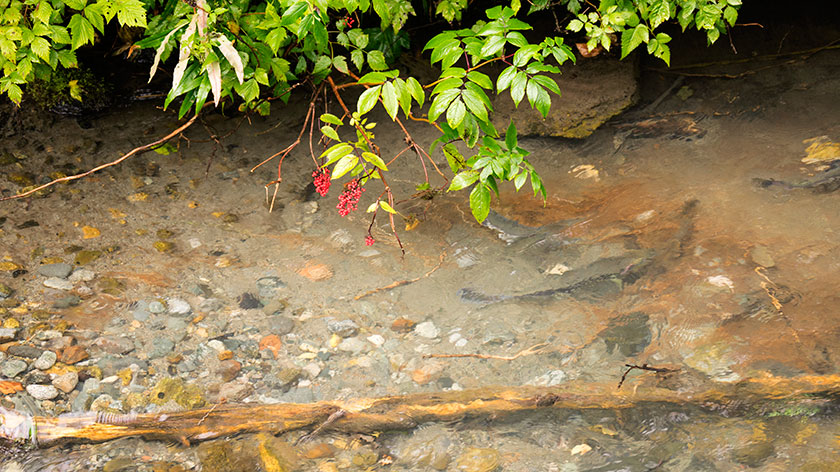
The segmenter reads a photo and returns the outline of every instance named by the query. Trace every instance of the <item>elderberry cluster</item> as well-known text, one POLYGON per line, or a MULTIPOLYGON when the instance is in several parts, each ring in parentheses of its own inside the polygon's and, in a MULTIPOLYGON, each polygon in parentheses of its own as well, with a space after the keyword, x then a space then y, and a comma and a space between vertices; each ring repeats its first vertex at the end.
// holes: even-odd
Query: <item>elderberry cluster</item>
POLYGON ((370 246, 374 245, 375 241, 375 240, 371 235, 367 235, 365 239, 365 242, 366 246, 370 246))
POLYGON ((339 196, 339 201, 337 208, 341 216, 347 216, 352 211, 356 210, 360 198, 364 188, 360 187, 358 181, 354 179, 345 184, 344 191, 339 196))
POLYGON ((326 196, 329 190, 330 186, 330 170, 326 168, 319 170, 317 169, 311 174, 314 179, 314 184, 318 193, 322 196, 326 196))

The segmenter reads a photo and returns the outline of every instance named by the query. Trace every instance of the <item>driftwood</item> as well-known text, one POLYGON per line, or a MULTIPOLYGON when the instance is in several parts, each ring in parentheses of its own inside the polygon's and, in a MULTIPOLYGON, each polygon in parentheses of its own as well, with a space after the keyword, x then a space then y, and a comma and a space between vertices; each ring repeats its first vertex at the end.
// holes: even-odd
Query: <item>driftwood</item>
POLYGON ((17 441, 28 441, 33 445, 43 446, 63 442, 100 442, 132 436, 154 439, 176 440, 186 445, 192 442, 251 432, 282 433, 302 429, 365 433, 410 429, 427 422, 448 422, 479 417, 500 417, 515 413, 554 409, 624 409, 647 403, 706 406, 735 404, 740 407, 760 406, 769 402, 833 402, 840 398, 840 375, 782 378, 769 376, 732 383, 711 382, 693 390, 684 383, 675 389, 673 379, 654 378, 651 374, 634 378, 623 390, 616 389, 614 382, 597 384, 573 382, 551 387, 501 387, 338 401, 325 401, 307 404, 246 405, 220 404, 207 408, 181 412, 116 415, 99 413, 69 414, 56 417, 30 416, 0 408, 0 438, 17 441))

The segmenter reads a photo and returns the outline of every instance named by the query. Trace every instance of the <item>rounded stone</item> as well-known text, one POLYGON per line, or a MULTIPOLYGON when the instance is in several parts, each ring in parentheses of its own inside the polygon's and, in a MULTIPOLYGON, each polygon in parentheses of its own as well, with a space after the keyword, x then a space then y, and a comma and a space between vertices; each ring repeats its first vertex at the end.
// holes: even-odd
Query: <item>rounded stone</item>
POLYGON ((168 298, 167 301, 167 308, 169 313, 173 315, 185 316, 191 313, 192 309, 188 302, 182 299, 178 298, 168 298))
POLYGON ((159 301, 155 300, 148 303, 148 312, 156 314, 164 312, 167 308, 159 301))
POLYGON ((69 393, 75 388, 78 383, 78 373, 70 371, 55 378, 52 381, 53 386, 65 393, 69 393))
POLYGON ((47 350, 42 353, 37 360, 33 364, 36 369, 42 370, 46 370, 52 367, 56 363, 57 359, 57 355, 55 352, 47 350))
POLYGON ((432 339, 438 337, 440 332, 433 322, 429 321, 425 321, 416 325, 413 331, 418 335, 425 338, 432 339))
POLYGON ((34 398, 40 400, 49 400, 53 399, 58 396, 59 392, 53 385, 42 385, 35 384, 26 386, 26 392, 34 398))
POLYGON ((327 321, 327 328, 330 333, 334 333, 344 338, 351 337, 357 334, 359 327, 354 321, 349 319, 341 320, 334 320, 332 319, 327 321))
POLYGON ((45 264, 38 267, 37 272, 41 275, 45 277, 54 277, 64 279, 68 277, 73 270, 73 266, 70 264, 61 262, 63 263, 59 263, 45 264))
POLYGON ((28 364, 24 361, 17 359, 11 359, 4 362, 0 368, 0 373, 3 377, 7 378, 11 378, 15 377, 23 372, 28 368, 28 364))

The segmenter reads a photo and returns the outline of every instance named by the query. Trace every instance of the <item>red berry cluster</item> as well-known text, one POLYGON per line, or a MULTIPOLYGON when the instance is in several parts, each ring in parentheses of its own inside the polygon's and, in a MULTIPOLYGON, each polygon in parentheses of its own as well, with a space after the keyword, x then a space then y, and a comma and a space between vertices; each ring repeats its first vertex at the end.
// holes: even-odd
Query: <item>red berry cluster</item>
POLYGON ((355 21, 354 18, 348 15, 348 16, 344 18, 344 22, 346 26, 346 27, 351 28, 354 24, 355 21))
POLYGON ((356 210, 358 202, 364 189, 365 188, 360 187, 358 181, 354 179, 345 184, 343 192, 339 196, 339 201, 337 208, 341 216, 347 216, 352 211, 356 210))
POLYGON ((366 246, 371 246, 375 243, 375 239, 370 235, 367 235, 365 239, 365 242, 366 246))
POLYGON ((322 169, 317 169, 313 171, 312 176, 314 179, 314 184, 318 193, 322 196, 326 196, 329 190, 330 186, 330 170, 326 168, 322 169))

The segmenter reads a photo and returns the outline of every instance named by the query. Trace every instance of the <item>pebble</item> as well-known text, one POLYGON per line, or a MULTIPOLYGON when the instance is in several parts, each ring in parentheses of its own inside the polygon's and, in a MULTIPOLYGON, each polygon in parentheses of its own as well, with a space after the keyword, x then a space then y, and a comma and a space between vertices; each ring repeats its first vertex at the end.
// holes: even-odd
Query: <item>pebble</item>
POLYGON ((70 371, 66 373, 58 376, 52 380, 52 385, 59 389, 61 391, 65 393, 69 393, 75 388, 78 383, 79 378, 77 372, 70 371))
POLYGON ((38 267, 37 272, 44 277, 66 279, 70 275, 73 270, 73 266, 69 263, 59 263, 45 264, 38 267))
POLYGON ((261 277, 255 282, 258 290, 258 297, 264 300, 273 298, 281 289, 286 288, 286 284, 278 277, 274 276, 261 277))
POLYGON ((425 321, 416 325, 413 332, 422 337, 430 339, 438 337, 439 333, 439 329, 435 326, 433 322, 429 321, 425 321))
POLYGON ((108 353, 115 354, 125 354, 134 350, 135 346, 134 341, 126 337, 110 336, 104 336, 97 339, 94 343, 98 348, 108 353))
POLYGON ((58 396, 59 392, 53 385, 42 385, 34 384, 32 385, 27 385, 26 388, 27 393, 36 399, 41 400, 50 400, 58 396))
POLYGON ((72 294, 60 298, 53 302, 52 307, 55 309, 63 309, 79 305, 81 301, 81 299, 78 295, 72 294))
POLYGON ((103 394, 94 399, 90 406, 90 411, 107 411, 111 409, 114 402, 114 400, 112 396, 108 394, 103 394))
POLYGON ((60 359, 62 363, 70 365, 75 364, 83 360, 87 359, 89 355, 86 350, 82 347, 78 345, 71 345, 64 349, 61 354, 60 359))
POLYGON ((248 384, 234 381, 222 384, 218 391, 219 401, 223 399, 229 402, 238 402, 243 400, 251 394, 253 388, 248 384))
POLYGON ((561 370, 552 370, 547 373, 543 375, 536 377, 531 383, 532 385, 549 387, 559 385, 565 380, 567 376, 565 372, 561 370))
POLYGON ((43 285, 46 287, 55 289, 68 291, 73 289, 73 284, 68 280, 56 277, 51 277, 43 280, 43 285))
POLYGON ((753 262, 760 266, 767 268, 775 267, 775 262, 767 247, 763 246, 755 246, 750 252, 750 256, 753 262))
POLYGON ((15 339, 17 334, 17 329, 11 328, 0 328, 0 343, 3 343, 11 341, 15 339))
POLYGON ((215 298, 210 298, 203 300, 199 303, 198 308, 199 311, 205 313, 216 312, 222 309, 225 305, 223 301, 219 299, 215 298))
POLYGON ((294 322, 291 318, 284 316, 276 316, 270 319, 272 331, 281 335, 284 335, 292 332, 294 328, 294 322))
POLYGON ((228 382, 233 380, 238 376, 242 366, 240 362, 231 359, 220 362, 220 366, 218 371, 223 382, 228 382))
POLYGON ((26 358, 31 359, 36 359, 40 357, 44 350, 33 346, 23 345, 14 345, 8 347, 6 351, 9 355, 13 356, 26 358))
POLYGON ((373 334, 373 335, 367 337, 366 339, 371 343, 378 347, 382 346, 385 342, 385 340, 383 336, 377 334, 373 334))
POLYGON ((62 337, 62 333, 57 330, 45 330, 36 332, 35 339, 42 341, 47 341, 58 338, 62 337))
POLYGON ((50 368, 55 364, 57 360, 57 356, 55 352, 47 350, 42 353, 37 360, 33 364, 36 369, 42 370, 46 370, 50 368))
POLYGON ((178 298, 168 298, 167 301, 167 308, 169 313, 173 315, 185 316, 191 313, 192 309, 188 302, 182 299, 178 298))
POLYGON ((150 359, 155 359, 159 358, 164 357, 170 353, 174 349, 175 343, 171 340, 167 338, 163 337, 157 337, 151 342, 152 348, 149 350, 148 355, 150 359))
POLYGON ((148 309, 150 313, 156 314, 163 313, 166 309, 164 305, 159 301, 155 300, 148 303, 148 309))
POLYGON ((226 350, 226 348, 223 342, 217 339, 212 339, 207 342, 208 347, 209 347, 213 349, 217 352, 221 352, 226 350))
POLYGON ((7 378, 11 378, 15 377, 23 372, 28 368, 28 364, 24 361, 17 359, 11 359, 4 362, 0 368, 0 373, 3 377, 7 378))
POLYGON ((367 346, 362 340, 357 337, 351 337, 343 339, 338 345, 337 348, 342 351, 354 353, 358 353, 365 349, 367 346))
POLYGON ((327 328, 330 333, 336 334, 344 338, 355 336, 358 332, 359 326, 351 319, 339 320, 331 319, 327 321, 327 328))
POLYGON ((142 300, 137 302, 133 306, 132 316, 136 321, 145 322, 150 318, 149 304, 148 302, 142 300))
POLYGON ((78 269, 69 276, 69 280, 74 283, 84 282, 88 282, 94 279, 96 275, 93 271, 86 269, 78 269))
POLYGON ((0 283, 0 300, 3 300, 8 298, 14 293, 13 289, 6 285, 2 283, 0 283))
POLYGON ((315 378, 321 373, 322 369, 319 364, 313 362, 304 366, 302 369, 310 378, 315 378))
POLYGON ((239 308, 244 309, 253 309, 262 308, 263 305, 257 298, 254 294, 248 292, 244 292, 238 299, 238 304, 239 308))

